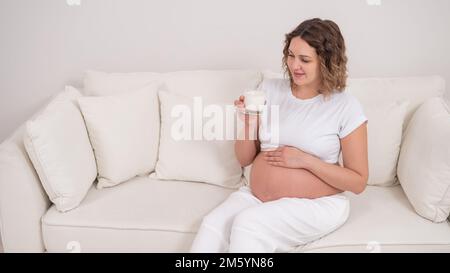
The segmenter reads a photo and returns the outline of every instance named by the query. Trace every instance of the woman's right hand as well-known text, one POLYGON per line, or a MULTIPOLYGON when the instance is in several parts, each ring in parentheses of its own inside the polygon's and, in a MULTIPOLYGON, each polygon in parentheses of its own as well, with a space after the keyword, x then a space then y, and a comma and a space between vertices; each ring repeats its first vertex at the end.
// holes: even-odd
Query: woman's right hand
POLYGON ((242 94, 237 101, 236 99, 234 102, 234 103, 238 115, 240 119, 240 120, 245 122, 245 125, 257 125, 258 120, 257 115, 253 115, 246 113, 245 112, 245 98, 242 94))

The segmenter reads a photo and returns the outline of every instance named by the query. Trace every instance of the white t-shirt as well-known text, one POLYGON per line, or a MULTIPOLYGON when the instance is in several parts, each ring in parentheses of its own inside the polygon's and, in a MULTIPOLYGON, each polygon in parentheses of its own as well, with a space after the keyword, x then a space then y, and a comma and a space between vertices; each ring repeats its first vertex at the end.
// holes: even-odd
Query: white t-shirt
POLYGON ((267 99, 267 108, 261 116, 259 136, 262 149, 267 143, 274 142, 275 131, 277 127, 274 122, 278 121, 278 142, 279 146, 293 146, 303 151, 316 156, 325 162, 334 164, 338 162, 339 156, 341 150, 340 139, 345 137, 362 124, 368 120, 359 101, 353 96, 345 92, 331 94, 327 99, 321 94, 309 99, 301 99, 297 98, 292 94, 289 80, 281 79, 267 79, 260 84, 258 89, 265 91, 267 99), (278 106, 279 119, 272 120, 276 112, 271 106, 278 106))

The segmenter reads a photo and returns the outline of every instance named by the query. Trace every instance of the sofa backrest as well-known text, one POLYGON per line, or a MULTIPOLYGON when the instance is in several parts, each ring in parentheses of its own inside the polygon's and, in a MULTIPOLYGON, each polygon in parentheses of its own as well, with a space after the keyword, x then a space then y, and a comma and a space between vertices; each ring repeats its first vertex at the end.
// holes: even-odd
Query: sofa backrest
POLYGON ((86 70, 84 80, 84 91, 85 95, 98 96, 109 95, 132 91, 154 82, 160 82, 162 91, 167 91, 171 93, 188 97, 200 96, 206 101, 212 103, 224 103, 233 104, 233 101, 246 90, 255 89, 262 79, 262 73, 258 71, 248 70, 210 70, 182 71, 163 73, 144 72, 126 73, 107 73, 98 71, 86 70))
POLYGON ((363 106, 382 104, 388 101, 409 101, 403 125, 403 133, 411 119, 413 114, 422 103, 429 98, 434 97, 443 97, 445 90, 445 80, 440 76, 424 76, 420 77, 376 78, 359 78, 349 79, 346 91, 352 94, 359 99, 363 106))
POLYGON ((369 177, 368 185, 386 186, 390 186, 398 183, 397 173, 398 157, 405 134, 406 129, 414 113, 423 102, 432 97, 442 97, 444 93, 444 79, 438 76, 429 76, 425 77, 385 78, 375 78, 349 79, 346 91, 356 97, 361 103, 365 109, 369 119, 368 127, 369 177), (395 106, 391 106, 393 102, 395 106))

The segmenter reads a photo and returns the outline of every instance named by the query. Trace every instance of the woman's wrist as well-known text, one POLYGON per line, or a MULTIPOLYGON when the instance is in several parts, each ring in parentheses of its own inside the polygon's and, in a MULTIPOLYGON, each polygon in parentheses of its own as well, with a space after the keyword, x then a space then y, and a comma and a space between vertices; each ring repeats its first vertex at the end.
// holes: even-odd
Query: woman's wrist
POLYGON ((314 166, 316 161, 318 158, 315 157, 309 154, 306 154, 302 160, 303 160, 303 165, 304 163, 303 169, 305 169, 312 172, 313 166, 314 166))
POLYGON ((254 117, 247 114, 241 114, 243 115, 238 124, 237 129, 237 134, 238 140, 257 140, 258 134, 258 127, 259 129, 258 119, 254 118, 254 117))

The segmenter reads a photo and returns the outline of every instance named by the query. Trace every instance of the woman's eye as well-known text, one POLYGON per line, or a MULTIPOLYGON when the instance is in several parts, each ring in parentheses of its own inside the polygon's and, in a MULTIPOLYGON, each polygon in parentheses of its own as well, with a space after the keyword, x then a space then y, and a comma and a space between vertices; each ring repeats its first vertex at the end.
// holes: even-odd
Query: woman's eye
POLYGON ((306 60, 302 60, 302 62, 307 63, 308 63, 310 62, 306 60))
POLYGON ((294 55, 290 54, 287 55, 290 57, 294 57, 294 55))

